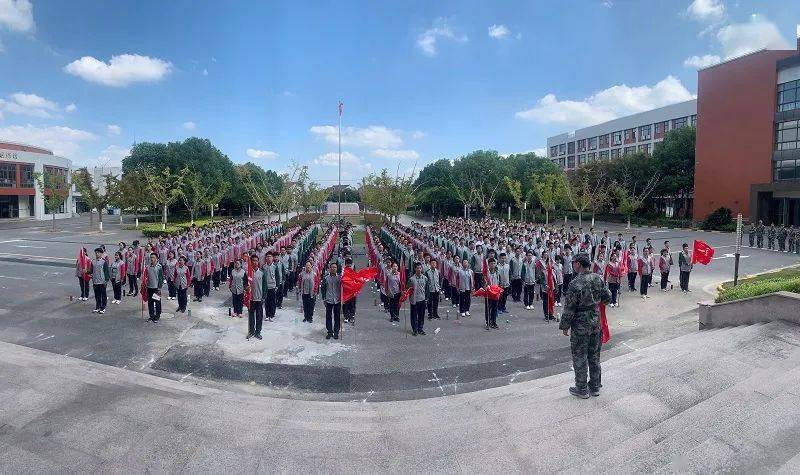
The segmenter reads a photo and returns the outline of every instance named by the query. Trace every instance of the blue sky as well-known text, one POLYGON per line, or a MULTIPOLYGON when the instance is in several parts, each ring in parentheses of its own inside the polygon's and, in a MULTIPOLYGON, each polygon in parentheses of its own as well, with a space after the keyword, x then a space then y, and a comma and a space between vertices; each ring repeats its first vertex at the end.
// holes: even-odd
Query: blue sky
POLYGON ((800 2, 785 0, 765 2, 712 0, 638 1, 607 0, 547 1, 259 2, 162 1, 0 0, 0 114, 0 138, 49 147, 81 164, 117 163, 135 141, 176 141, 194 135, 208 138, 235 162, 251 161, 280 172, 292 161, 310 165, 313 177, 329 185, 335 180, 337 103, 344 101, 344 180, 353 183, 367 172, 386 167, 403 172, 441 158, 455 158, 476 149, 495 149, 504 154, 540 149, 549 135, 690 98, 696 93, 696 68, 763 47, 784 49, 795 45, 796 25, 800 20, 800 2))

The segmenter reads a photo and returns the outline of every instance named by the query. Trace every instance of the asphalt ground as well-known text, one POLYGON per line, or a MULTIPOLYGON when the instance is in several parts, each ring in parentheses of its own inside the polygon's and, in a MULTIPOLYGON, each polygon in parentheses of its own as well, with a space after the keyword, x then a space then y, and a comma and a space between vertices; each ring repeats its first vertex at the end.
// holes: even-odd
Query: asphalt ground
MULTIPOLYGON (((440 309, 441 320, 425 321, 426 336, 412 337, 406 325, 408 309, 402 311, 400 324, 390 324, 388 316, 375 304, 378 294, 369 287, 358 298, 356 326, 345 326, 340 341, 325 340, 323 305, 317 304, 314 324, 300 323, 299 302, 290 293, 274 322, 264 324, 264 341, 245 341, 247 321, 228 317, 229 295, 226 289, 214 293, 201 304, 190 302, 192 317, 174 315, 175 302, 165 300, 161 323, 154 325, 143 320, 139 297, 126 297, 121 305, 110 305, 106 315, 92 314, 93 299, 83 303, 69 298, 79 293, 73 267, 78 246, 114 245, 119 239, 129 242, 138 235, 107 220, 104 233, 87 232, 88 220, 80 219, 58 222, 59 232, 50 232, 48 223, 25 226, 0 226, 0 340, 125 368, 179 379, 191 376, 250 392, 311 399, 346 400, 367 395, 373 400, 433 397, 507 384, 570 370, 569 339, 560 334, 555 323, 544 322, 539 301, 533 311, 524 310, 520 303, 509 302, 510 313, 498 317, 499 330, 484 331, 481 299, 473 299, 472 317, 458 320, 453 309, 442 302, 440 309)), ((649 236, 657 246, 669 239, 676 250, 682 242, 703 239, 718 250, 710 266, 696 266, 691 282, 694 293, 660 292, 656 284, 650 289, 651 299, 643 301, 636 294, 622 293, 621 307, 608 310, 613 340, 603 350, 606 359, 697 330, 697 302, 709 299, 716 284, 733 278, 733 234, 667 229, 634 229, 640 241, 649 236)), ((800 263, 800 256, 772 251, 744 248, 739 265, 742 276, 800 263)), ((614 236, 620 227, 598 223, 596 229, 608 229, 614 236)), ((356 258, 360 267, 365 264, 363 255, 356 258)))

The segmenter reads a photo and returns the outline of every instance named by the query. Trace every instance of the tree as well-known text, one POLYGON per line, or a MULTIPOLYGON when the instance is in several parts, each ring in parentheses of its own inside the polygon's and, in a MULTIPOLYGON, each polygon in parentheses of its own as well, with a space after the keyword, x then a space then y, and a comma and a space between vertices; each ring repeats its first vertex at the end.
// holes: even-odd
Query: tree
POLYGON ((504 179, 509 192, 513 200, 520 211, 520 221, 524 221, 524 216, 523 214, 524 210, 527 206, 527 196, 523 195, 522 187, 522 183, 518 180, 512 179, 507 176, 504 179))
POLYGON ((427 165, 422 169, 417 178, 415 184, 417 191, 415 197, 415 204, 419 209, 430 212, 433 216, 437 213, 460 213, 463 209, 463 205, 459 204, 460 199, 452 180, 453 166, 450 160, 441 159, 427 165))
POLYGON ((591 210, 591 214, 592 218, 591 225, 594 226, 595 214, 607 203, 608 199, 607 182, 605 178, 605 170, 601 167, 595 165, 601 162, 593 162, 582 166, 575 170, 566 174, 564 182, 564 194, 567 200, 578 213, 579 223, 580 227, 582 224, 582 213, 587 210, 591 210))
POLYGON ((682 200, 682 215, 688 213, 689 207, 689 197, 693 195, 694 186, 696 127, 682 127, 668 132, 665 136, 663 141, 655 145, 652 157, 653 164, 661 178, 658 186, 654 192, 655 196, 672 197, 682 200))
POLYGON ((534 175, 532 178, 532 188, 540 203, 545 212, 545 224, 549 225, 549 215, 550 211, 554 211, 558 202, 563 198, 564 180, 563 175, 548 174, 546 175, 534 175))
POLYGON ((507 175, 506 163, 496 151, 488 151, 478 150, 460 158, 454 163, 451 184, 459 199, 467 205, 474 203, 478 205, 486 215, 494 206, 501 186, 504 182, 503 177, 507 175))
POLYGON ((393 179, 389 174, 387 169, 383 169, 379 175, 371 174, 363 178, 360 190, 360 195, 365 206, 376 211, 385 216, 391 221, 396 221, 398 216, 407 210, 414 201, 416 188, 413 171, 409 176, 396 175, 393 179))
POLYGON ((208 199, 208 196, 211 191, 211 187, 205 185, 199 173, 191 172, 188 168, 184 168, 181 173, 184 175, 183 184, 179 191, 181 197, 190 215, 191 224, 195 223, 195 215, 201 206, 205 205, 208 199))
POLYGON ((122 215, 124 210, 130 209, 136 214, 135 223, 137 229, 139 225, 138 211, 148 206, 150 202, 150 198, 147 190, 147 183, 143 170, 133 170, 125 173, 119 178, 109 175, 106 176, 106 189, 110 204, 120 209, 120 223, 122 223, 122 215))
POLYGON ((170 205, 181 197, 182 191, 186 177, 187 169, 185 168, 181 171, 177 173, 172 172, 168 167, 164 167, 160 172, 156 169, 142 169, 146 182, 146 187, 150 195, 152 204, 157 208, 162 208, 162 230, 166 230, 167 218, 167 210, 170 205))
POLYGON ((35 173, 34 176, 41 194, 42 194, 45 206, 45 214, 49 210, 52 215, 52 231, 56 232, 55 217, 58 210, 66 201, 69 195, 69 184, 64 175, 59 174, 48 171, 35 173))
POLYGON ((243 203, 248 205, 252 203, 264 213, 270 214, 273 210, 277 209, 276 197, 282 189, 283 183, 280 177, 272 171, 265 171, 260 167, 250 162, 243 164, 236 167, 236 172, 243 186, 244 192, 241 197, 243 203))
POLYGON ((219 206, 219 202, 226 194, 230 186, 229 182, 223 181, 217 185, 215 189, 209 190, 203 203, 208 206, 210 210, 211 222, 214 223, 214 212, 215 208, 219 206))
MULTIPOLYGON (((103 232, 103 215, 107 208, 109 201, 108 188, 101 190, 99 186, 95 186, 93 177, 85 166, 74 171, 72 175, 72 181, 76 188, 81 194, 82 198, 90 208, 90 229, 93 229, 93 212, 97 210, 99 223, 99 230, 103 232)), ((106 177, 106 186, 109 180, 106 177)))
POLYGON ((631 223, 631 216, 639 210, 645 201, 651 194, 658 184, 659 180, 659 175, 655 172, 645 179, 641 176, 642 170, 646 170, 649 168, 646 164, 643 166, 635 161, 621 161, 619 171, 621 174, 621 181, 615 181, 612 185, 612 192, 617 199, 619 211, 627 217, 627 229, 630 229, 631 223))

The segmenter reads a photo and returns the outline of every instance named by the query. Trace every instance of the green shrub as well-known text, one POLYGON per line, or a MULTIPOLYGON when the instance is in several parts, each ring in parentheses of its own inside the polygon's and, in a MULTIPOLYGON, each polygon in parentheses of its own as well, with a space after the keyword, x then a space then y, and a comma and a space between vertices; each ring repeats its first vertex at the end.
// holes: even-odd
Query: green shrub
MULTIPOLYGON (((162 223, 153 223, 144 225, 140 225, 139 229, 144 236, 148 238, 156 238, 160 236, 184 231, 191 227, 191 221, 180 221, 176 222, 167 222, 166 230, 162 230, 162 223)), ((208 218, 200 218, 195 220, 195 227, 203 227, 212 223, 210 217, 208 218)), ((215 223, 223 220, 221 219, 215 219, 215 223)))
POLYGON ((718 303, 738 300, 781 291, 786 291, 800 293, 800 277, 794 277, 792 278, 777 278, 758 281, 750 283, 745 283, 721 292, 715 300, 718 303))
POLYGON ((708 215, 705 220, 700 223, 701 227, 705 230, 720 230, 722 231, 735 230, 735 224, 732 217, 732 213, 730 209, 725 207, 720 207, 708 215))

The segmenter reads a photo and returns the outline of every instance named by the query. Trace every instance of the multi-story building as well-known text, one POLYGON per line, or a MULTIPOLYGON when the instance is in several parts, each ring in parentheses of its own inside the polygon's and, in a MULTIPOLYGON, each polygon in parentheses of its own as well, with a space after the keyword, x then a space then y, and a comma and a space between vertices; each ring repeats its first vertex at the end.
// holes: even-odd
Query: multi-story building
POLYGON ((690 100, 612 120, 607 122, 579 129, 573 132, 561 134, 547 139, 547 157, 566 170, 577 168, 581 164, 597 160, 605 160, 639 152, 650 155, 655 147, 663 138, 668 131, 690 125, 697 125, 697 100, 690 100))
POLYGON ((29 145, 7 142, 0 142, 0 219, 16 218, 52 219, 53 211, 58 219, 72 216, 73 200, 72 193, 58 210, 46 210, 41 192, 35 181, 35 174, 45 172, 63 175, 69 183, 72 165, 71 160, 54 155, 52 151, 29 145))
POLYGON ((754 221, 759 219, 767 223, 800 224, 800 40, 797 50, 762 50, 698 71, 698 121, 696 152, 694 207, 694 219, 701 219, 720 207, 726 207, 754 221))

